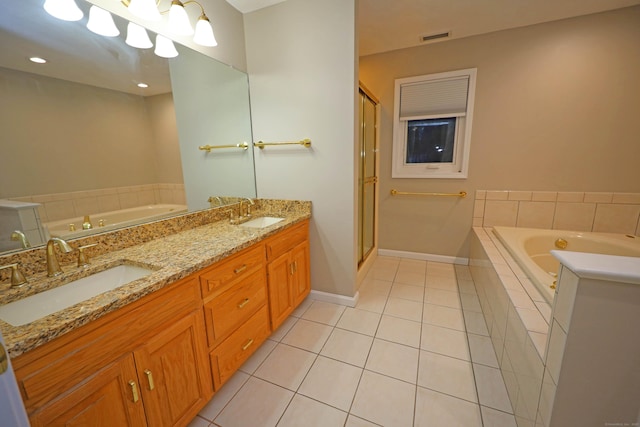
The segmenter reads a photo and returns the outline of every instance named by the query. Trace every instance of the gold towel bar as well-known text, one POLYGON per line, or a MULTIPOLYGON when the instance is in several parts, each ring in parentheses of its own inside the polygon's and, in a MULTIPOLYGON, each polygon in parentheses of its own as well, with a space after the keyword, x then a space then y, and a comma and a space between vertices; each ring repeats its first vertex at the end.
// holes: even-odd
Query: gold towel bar
POLYGON ((291 142, 271 142, 267 143, 262 141, 254 142, 254 146, 259 148, 263 150, 265 146, 288 145, 302 145, 307 148, 311 147, 311 140, 307 138, 299 141, 291 142))
POLYGON ((243 143, 225 145, 221 145, 215 146, 210 145, 198 146, 199 150, 203 150, 204 151, 209 152, 213 149, 232 148, 240 148, 244 150, 248 150, 249 144, 246 142, 241 142, 243 143))
POLYGON ((458 192, 460 193, 429 193, 407 192, 401 192, 394 189, 390 191, 391 195, 404 195, 427 196, 433 196, 454 197, 458 197, 465 198, 467 194, 467 192, 463 191, 458 192))

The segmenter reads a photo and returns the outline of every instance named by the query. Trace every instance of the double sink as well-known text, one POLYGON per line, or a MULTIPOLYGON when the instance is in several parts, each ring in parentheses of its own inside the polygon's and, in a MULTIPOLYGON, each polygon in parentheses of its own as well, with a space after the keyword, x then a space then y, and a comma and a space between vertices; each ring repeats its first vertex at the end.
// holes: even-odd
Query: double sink
MULTIPOLYGON (((134 265, 124 260, 112 267, 69 282, 48 290, 23 298, 13 302, 0 306, 0 319, 14 326, 22 326, 90 299, 104 293, 118 288, 148 276, 154 272, 157 268, 134 265)), ((240 225, 240 227, 253 228, 265 228, 283 220, 283 218, 264 216, 255 218, 240 225)))

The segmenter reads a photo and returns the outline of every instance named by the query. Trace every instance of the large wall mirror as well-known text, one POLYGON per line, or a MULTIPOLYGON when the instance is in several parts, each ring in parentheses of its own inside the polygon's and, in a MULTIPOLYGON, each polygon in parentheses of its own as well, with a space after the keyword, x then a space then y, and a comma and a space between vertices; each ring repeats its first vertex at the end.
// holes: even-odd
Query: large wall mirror
POLYGON ((136 49, 125 44, 127 21, 114 15, 120 36, 105 38, 86 29, 90 3, 77 1, 86 16, 78 22, 61 21, 47 14, 42 7, 43 0, 23 0, 4 3, 0 7, 0 126, 2 132, 0 163, 0 252, 20 250, 29 243, 33 248, 55 235, 70 239, 115 228, 224 204, 238 197, 256 197, 247 74, 183 46, 177 45, 178 57, 168 59, 156 56, 152 49, 136 49), (249 147, 200 150, 201 145, 233 145, 247 142, 249 147), (35 55, 49 61, 41 65, 28 60, 35 55))

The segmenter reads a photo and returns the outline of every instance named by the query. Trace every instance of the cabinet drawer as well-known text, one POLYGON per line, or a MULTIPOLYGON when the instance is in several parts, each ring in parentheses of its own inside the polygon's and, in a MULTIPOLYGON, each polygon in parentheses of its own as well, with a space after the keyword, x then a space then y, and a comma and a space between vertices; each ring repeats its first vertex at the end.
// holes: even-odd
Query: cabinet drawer
POLYGON ((266 277, 264 269, 261 268, 256 270, 243 280, 239 281, 221 294, 217 296, 204 305, 207 333, 209 345, 213 345, 217 341, 223 338, 244 322, 252 314, 266 302, 266 277))
POLYGON ((215 264, 214 266, 200 274, 200 280, 202 296, 204 299, 222 291, 223 287, 233 281, 245 277, 257 266, 263 265, 265 261, 264 244, 258 244, 235 255, 228 259, 215 264))
POLYGON ((245 323, 211 352, 210 357, 214 379, 214 386, 217 391, 255 351, 265 340, 270 335, 268 312, 266 304, 245 323))
POLYGON ((271 239, 266 241, 266 251, 268 260, 271 261, 289 250, 293 247, 302 242, 308 238, 308 221, 304 221, 304 222, 289 229, 276 236, 271 239))

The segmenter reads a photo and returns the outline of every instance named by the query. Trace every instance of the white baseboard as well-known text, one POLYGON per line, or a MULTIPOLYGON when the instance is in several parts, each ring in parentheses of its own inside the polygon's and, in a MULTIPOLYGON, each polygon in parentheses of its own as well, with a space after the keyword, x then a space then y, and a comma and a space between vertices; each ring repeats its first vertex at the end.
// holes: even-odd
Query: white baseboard
POLYGON ((378 249, 378 256, 385 256, 405 258, 429 261, 463 265, 469 265, 469 259, 467 258, 446 256, 442 255, 421 253, 414 252, 393 250, 383 249, 378 249))
POLYGON ((355 307, 358 301, 359 297, 359 292, 356 291, 355 295, 352 297, 336 294, 313 290, 311 290, 309 297, 310 299, 332 303, 346 306, 351 307, 355 307))

